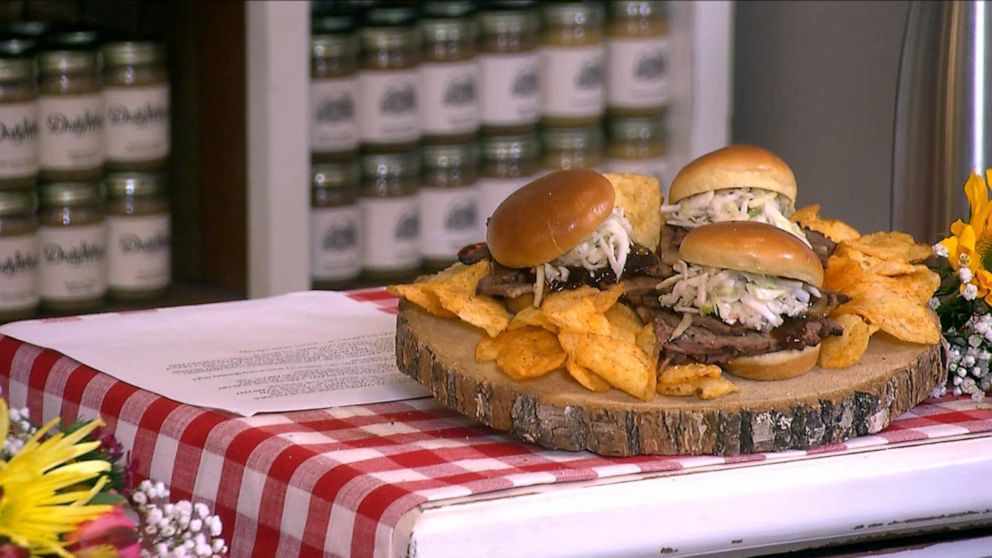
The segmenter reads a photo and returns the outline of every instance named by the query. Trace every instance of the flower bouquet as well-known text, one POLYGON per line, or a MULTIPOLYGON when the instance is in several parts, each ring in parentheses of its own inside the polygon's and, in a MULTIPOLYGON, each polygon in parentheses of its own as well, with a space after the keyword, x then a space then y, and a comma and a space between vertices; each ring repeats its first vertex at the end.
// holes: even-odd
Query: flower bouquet
POLYGON ((948 383, 938 388, 936 395, 941 395, 949 390, 956 395, 969 394, 978 401, 992 390, 992 376, 989 372, 992 359, 992 202, 990 198, 992 169, 986 171, 987 181, 974 172, 963 188, 970 206, 969 221, 956 220, 950 227, 951 235, 933 246, 935 257, 930 267, 941 276, 941 284, 930 304, 939 317, 947 351, 948 383))
POLYGON ((0 510, 0 558, 26 558, 30 556, 50 556, 98 558, 109 557, 133 558, 144 557, 216 557, 227 553, 220 520, 204 504, 185 501, 168 503, 169 493, 163 484, 144 480, 135 487, 131 481, 132 470, 119 443, 111 436, 99 433, 103 423, 100 419, 82 422, 60 429, 57 418, 38 428, 30 420, 26 409, 9 409, 5 400, 0 398, 0 510))

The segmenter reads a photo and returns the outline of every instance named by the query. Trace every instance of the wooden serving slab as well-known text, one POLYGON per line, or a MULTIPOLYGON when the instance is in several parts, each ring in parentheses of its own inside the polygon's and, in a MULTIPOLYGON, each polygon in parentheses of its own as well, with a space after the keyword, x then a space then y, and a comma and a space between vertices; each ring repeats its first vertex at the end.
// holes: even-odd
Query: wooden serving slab
POLYGON ((858 364, 845 370, 814 370, 805 375, 784 381, 760 382, 731 377, 742 391, 710 401, 659 395, 647 403, 615 390, 601 394, 586 391, 560 369, 534 380, 516 381, 499 371, 494 363, 476 364, 473 353, 482 332, 461 322, 432 316, 403 301, 398 317, 396 342, 398 369, 429 388, 438 402, 495 429, 550 449, 583 450, 610 456, 697 454, 730 455, 804 448, 841 442, 851 437, 875 433, 887 426, 891 420, 921 402, 944 377, 938 346, 911 345, 874 335, 867 352, 858 364))

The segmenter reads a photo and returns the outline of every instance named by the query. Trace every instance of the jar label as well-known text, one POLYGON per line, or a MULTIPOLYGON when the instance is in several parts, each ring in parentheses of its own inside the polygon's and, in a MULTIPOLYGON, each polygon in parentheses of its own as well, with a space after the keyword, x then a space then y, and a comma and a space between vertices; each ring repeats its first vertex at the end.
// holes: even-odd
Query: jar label
POLYGON ((37 115, 38 107, 35 101, 19 103, 0 104, 0 178, 20 177, 34 175, 38 170, 38 124, 37 115))
POLYGON ((604 52, 600 45, 576 48, 545 48, 541 50, 542 90, 542 115, 554 117, 581 117, 596 116, 602 113, 604 108, 604 52))
POLYGON ((658 179, 662 186, 664 195, 667 190, 669 177, 668 174, 669 168, 668 159, 664 157, 655 157, 657 158, 640 159, 636 160, 622 159, 606 159, 604 166, 605 172, 612 173, 625 173, 645 175, 654 177, 658 179))
POLYGON ((170 118, 169 87, 165 84, 149 86, 105 88, 104 93, 106 111, 105 122, 106 127, 105 134, 106 158, 112 161, 124 161, 129 162, 161 159, 167 156, 170 150, 170 118))
POLYGON ((107 221, 108 232, 108 283, 111 288, 146 290, 162 288, 169 284, 171 275, 170 218, 167 214, 142 216, 108 216, 107 221))
POLYGON ((35 233, 6 237, 0 237, 0 311, 9 311, 35 307, 39 301, 38 284, 39 250, 38 237, 35 233))
POLYGON ((53 227, 43 226, 39 228, 40 244, 40 294, 43 299, 65 301, 84 300, 101 296, 105 293, 107 284, 106 250, 107 232, 104 222, 92 225, 73 227, 53 227))
POLYGON ((639 108, 660 106, 668 101, 669 89, 669 51, 668 40, 664 38, 641 38, 639 39, 612 39, 607 42, 608 57, 607 98, 609 106, 639 108))
POLYGON ((354 278, 359 274, 361 267, 361 250, 359 241, 360 211, 356 205, 342 207, 326 208, 312 208, 311 213, 311 277, 320 280, 341 280, 354 278))
POLYGON ((478 222, 478 190, 473 186, 455 188, 421 188, 418 195, 420 199, 421 249, 423 256, 434 259, 455 259, 459 249, 467 244, 481 241, 478 222))
POLYGON ((40 166, 47 169, 66 170, 88 169, 100 166, 104 162, 103 113, 103 97, 99 93, 77 96, 42 96, 39 100, 39 132, 40 166))
POLYGON ((478 81, 479 68, 475 61, 454 63, 433 63, 421 65, 419 69, 419 84, 418 99, 420 104, 421 128, 424 133, 437 135, 444 134, 471 133, 479 127, 478 81))
POLYGON ((354 77, 333 79, 317 79, 310 82, 310 116, 311 150, 317 152, 349 151, 356 148, 359 143, 356 108, 358 89, 358 80, 354 77))
POLYGON ((359 73, 359 87, 358 108, 360 136, 363 141, 374 143, 397 143, 415 141, 420 136, 417 91, 417 71, 412 69, 389 71, 363 71, 359 73))
POLYGON ((363 267, 376 270, 396 270, 417 267, 420 261, 419 244, 420 229, 419 218, 419 206, 417 196, 406 196, 389 198, 362 198, 360 202, 362 226, 361 230, 362 258, 363 267))
POLYGON ((479 200, 479 227, 481 231, 480 236, 484 239, 487 220, 495 211, 500 204, 511 194, 537 177, 537 175, 509 178, 496 178, 486 177, 480 178, 477 184, 479 200))
POLYGON ((516 54, 498 55, 484 55, 479 57, 480 75, 481 120, 484 125, 497 126, 518 125, 534 123, 538 120, 540 104, 540 86, 539 57, 537 51, 516 54))

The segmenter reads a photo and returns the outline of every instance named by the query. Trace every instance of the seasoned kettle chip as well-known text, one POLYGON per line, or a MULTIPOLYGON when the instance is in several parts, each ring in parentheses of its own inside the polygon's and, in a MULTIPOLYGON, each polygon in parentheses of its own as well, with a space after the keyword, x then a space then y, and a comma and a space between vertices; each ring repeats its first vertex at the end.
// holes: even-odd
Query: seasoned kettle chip
POLYGON ((842 305, 835 311, 834 316, 851 313, 859 315, 870 324, 878 326, 880 330, 902 341, 928 345, 937 344, 940 340, 940 325, 935 313, 928 307, 898 296, 861 293, 850 301, 842 305))
POLYGON ((806 228, 820 233, 836 243, 846 240, 858 239, 861 235, 856 229, 843 221, 823 219, 819 216, 820 208, 820 204, 813 204, 799 209, 794 212, 790 220, 806 228))
POLYGON ((590 295, 596 290, 590 287, 557 293, 552 293, 546 297, 541 306, 540 311, 559 331, 584 332, 594 333, 602 335, 609 335, 610 331, 609 322, 603 313, 597 309, 590 295))
POLYGON ((859 316, 855 314, 841 314, 833 318, 844 330, 842 336, 829 336, 822 340, 819 358, 819 367, 827 369, 838 369, 850 367, 858 362, 867 350, 871 335, 878 330, 878 325, 869 325, 859 316))
POLYGON ((504 331, 495 337, 483 336, 477 344, 475 355, 475 359, 477 363, 482 363, 495 361, 501 350, 511 341, 515 338, 533 331, 538 331, 540 328, 529 327, 504 331))
POLYGON ((635 340, 635 344, 650 358, 656 366, 660 356, 658 346, 658 342, 653 323, 649 322, 644 325, 640 330, 635 340))
POLYGON ((389 285, 386 289, 389 293, 407 300, 419 306, 429 313, 442 318, 453 319, 457 317, 454 313, 443 308, 437 296, 427 283, 415 283, 411 284, 389 285))
POLYGON ((566 369, 569 375, 581 385, 587 389, 594 392, 603 392, 611 390, 611 385, 605 380, 577 363, 574 358, 568 357, 566 361, 566 369))
POLYGON ((515 314, 508 325, 508 329, 512 330, 527 326, 534 326, 542 328, 552 332, 557 332, 558 328, 542 313, 540 309, 531 306, 524 309, 515 314))
POLYGON ((516 330, 524 332, 512 337, 500 351, 496 359, 497 366, 507 374, 518 380, 534 378, 548 373, 564 364, 567 357, 554 334, 542 329, 516 330))
POLYGON ((659 208, 662 204, 662 189, 658 179, 648 176, 633 174, 605 174, 604 176, 613 184, 615 192, 615 206, 622 209, 632 228, 632 236, 634 241, 654 251, 659 244, 662 218, 659 208))
POLYGON ((601 313, 604 313, 612 307, 617 302, 619 298, 624 292, 624 287, 622 283, 616 283, 608 289, 602 291, 595 289, 593 293, 589 296, 596 310, 601 313))
POLYGON ((605 314, 610 326, 610 336, 634 343, 642 327, 642 323, 636 312, 625 304, 619 303, 612 306, 607 310, 605 314))
POLYGON ((693 381, 693 385, 697 388, 697 392, 700 398, 704 400, 711 400, 726 395, 739 392, 740 388, 730 380, 722 376, 717 378, 706 377, 697 379, 693 381))
POLYGON ((918 243, 907 233, 896 231, 889 232, 878 232, 863 236, 857 239, 847 240, 841 243, 865 254, 890 261, 900 261, 910 263, 925 260, 933 253, 930 246, 918 243))
POLYGON ((697 388, 695 384, 691 382, 682 383, 660 384, 657 385, 657 393, 663 395, 677 397, 687 397, 696 395, 697 391, 697 388))
POLYGON ((658 384, 674 384, 687 383, 699 378, 707 377, 712 378, 718 378, 722 376, 722 371, 720 367, 712 364, 690 363, 686 364, 668 366, 659 373, 658 384))
POLYGON ((493 337, 505 330, 510 320, 510 316, 504 305, 492 298, 485 296, 480 296, 445 287, 435 287, 434 291, 443 307, 453 312, 463 321, 486 331, 489 336, 493 337))
POLYGON ((585 333, 559 332, 559 338, 563 347, 570 347, 569 354, 575 358, 576 363, 604 379, 615 387, 637 398, 648 401, 653 397, 657 381, 653 363, 649 357, 634 344, 605 336, 585 333))

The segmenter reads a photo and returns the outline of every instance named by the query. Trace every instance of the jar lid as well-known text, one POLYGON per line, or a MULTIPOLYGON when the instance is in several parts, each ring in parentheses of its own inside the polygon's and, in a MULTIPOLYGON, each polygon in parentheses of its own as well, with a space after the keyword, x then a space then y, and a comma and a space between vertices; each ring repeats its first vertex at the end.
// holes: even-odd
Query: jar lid
POLYGON ((43 35, 49 31, 49 24, 41 21, 19 21, 15 22, 10 22, 0 26, 0 33, 21 38, 41 39, 43 35))
POLYGON ((324 33, 311 36, 311 54, 314 59, 322 59, 349 56, 353 56, 357 51, 357 40, 354 35, 345 33, 339 34, 324 33))
POLYGON ((425 42, 455 42, 464 41, 473 42, 477 36, 476 27, 473 21, 469 18, 460 18, 451 17, 447 18, 426 18, 421 20, 420 27, 422 37, 425 42))
POLYGON ((66 205, 70 206, 94 204, 102 202, 103 194, 99 183, 89 182, 55 182, 42 184, 40 188, 40 195, 42 206, 59 206, 66 205))
POLYGON ((609 117, 606 123, 608 137, 611 142, 642 141, 658 140, 664 137, 664 115, 658 116, 609 117))
POLYGON ((556 150, 569 151, 590 150, 597 151, 602 149, 603 139, 602 129, 598 126, 590 126, 588 127, 544 127, 541 131, 542 146, 546 150, 556 150))
POLYGON ((429 0, 421 3, 421 12, 423 16, 431 17, 454 18, 460 18, 467 17, 474 11, 475 7, 474 3, 470 0, 429 0))
POLYGON ((100 40, 100 34, 95 28, 82 28, 55 30, 46 37, 46 42, 52 50, 59 49, 96 49, 100 40))
POLYGON ((378 179, 417 178, 420 173, 420 158, 417 149, 405 152, 397 153, 386 153, 364 154, 361 158, 362 177, 367 180, 378 179))
POLYGON ((331 14, 333 15, 315 16, 311 25, 313 34, 317 35, 328 34, 347 34, 354 30, 356 22, 355 18, 347 14, 331 14))
POLYGON ((35 41, 31 39, 19 38, 0 39, 0 80, 33 80, 35 73, 34 51, 35 41))
POLYGON ((27 213, 33 214, 36 208, 36 199, 34 191, 30 190, 12 190, 8 191, 0 190, 0 215, 13 215, 27 213))
POLYGON ((346 188, 356 186, 361 170, 360 166, 357 160, 353 159, 348 161, 329 163, 313 164, 311 188, 346 188))
POLYGON ((110 43, 104 46, 102 50, 106 63, 110 65, 130 65, 153 64, 163 62, 165 57, 163 47, 160 43, 147 41, 125 41, 110 43))
POLYGON ((425 145, 421 148, 423 165, 424 169, 444 169, 460 167, 465 168, 473 168, 477 166, 479 154, 479 144, 475 142, 470 143, 450 144, 433 144, 425 145))
POLYGON ((164 194, 166 189, 163 176, 159 173, 125 172, 107 174, 104 179, 108 197, 113 198, 132 196, 154 196, 164 194))
POLYGON ((541 6, 545 25, 566 26, 578 25, 583 26, 600 26, 603 21, 603 9, 601 4, 588 1, 574 2, 548 3, 541 6))
POLYGON ((417 48, 418 39, 418 35, 415 27, 403 26, 371 26, 360 28, 361 47, 368 49, 404 49, 417 48))
POLYGON ((507 33, 524 34, 536 33, 540 23, 538 15, 535 11, 528 9, 534 5, 531 1, 516 7, 510 7, 504 10, 488 9, 480 13, 478 18, 483 34, 503 34, 507 33))
POLYGON ((609 3, 609 18, 616 19, 649 18, 664 18, 666 13, 665 2, 661 0, 614 0, 609 3))
POLYGON ((537 157, 539 152, 539 142, 536 134, 500 134, 496 135, 484 135, 482 139, 482 156, 484 160, 532 159, 537 157))
POLYGON ((56 50, 43 52, 39 58, 39 63, 40 67, 43 72, 62 72, 95 69, 97 66, 97 57, 95 51, 79 50, 56 50))

